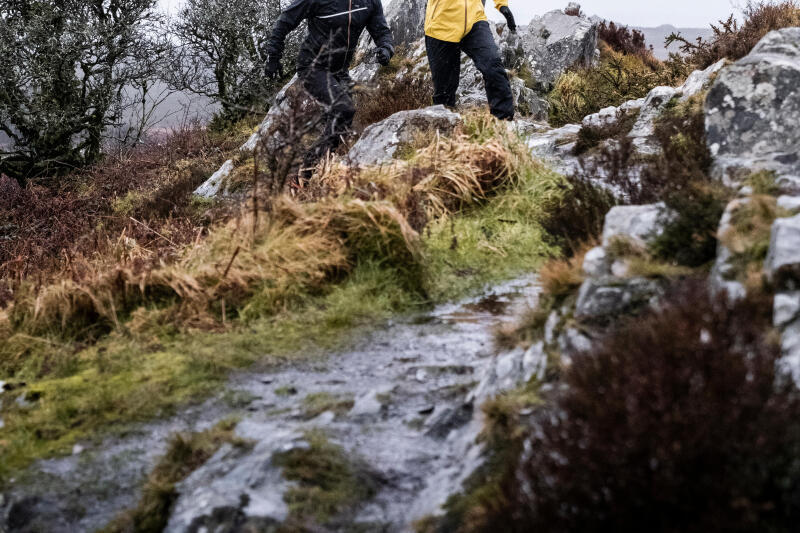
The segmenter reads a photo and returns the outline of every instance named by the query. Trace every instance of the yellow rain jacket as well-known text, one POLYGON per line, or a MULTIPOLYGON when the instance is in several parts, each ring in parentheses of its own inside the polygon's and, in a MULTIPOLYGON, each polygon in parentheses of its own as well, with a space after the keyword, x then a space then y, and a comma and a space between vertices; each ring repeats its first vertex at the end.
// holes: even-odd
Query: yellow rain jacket
MULTIPOLYGON (((461 42, 477 22, 487 20, 482 0, 428 0, 425 24, 425 35, 439 40, 451 42, 461 42)), ((497 9, 508 5, 508 0, 494 0, 497 9)))

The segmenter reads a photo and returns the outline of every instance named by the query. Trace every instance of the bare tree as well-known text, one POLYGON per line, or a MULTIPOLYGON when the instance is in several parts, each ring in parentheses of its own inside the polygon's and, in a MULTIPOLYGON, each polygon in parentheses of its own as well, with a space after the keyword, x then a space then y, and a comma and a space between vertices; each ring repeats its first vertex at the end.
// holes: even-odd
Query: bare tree
MULTIPOLYGON (((260 44, 268 35, 281 10, 281 0, 187 0, 173 25, 173 32, 178 43, 177 51, 174 63, 177 67, 171 74, 170 82, 174 87, 211 98, 222 106, 224 119, 233 120, 253 111, 263 111, 269 99, 280 86, 274 82, 267 82, 264 77, 265 58, 260 55, 260 44)), ((302 35, 301 29, 290 40, 286 58, 290 60, 295 57, 302 35)))
POLYGON ((0 0, 0 130, 11 139, 11 146, 0 151, 0 171, 21 179, 46 174, 53 174, 94 162, 100 157, 106 132, 119 125, 130 102, 125 100, 126 89, 156 77, 153 59, 164 55, 166 42, 158 28, 162 21, 155 9, 156 0, 0 0))

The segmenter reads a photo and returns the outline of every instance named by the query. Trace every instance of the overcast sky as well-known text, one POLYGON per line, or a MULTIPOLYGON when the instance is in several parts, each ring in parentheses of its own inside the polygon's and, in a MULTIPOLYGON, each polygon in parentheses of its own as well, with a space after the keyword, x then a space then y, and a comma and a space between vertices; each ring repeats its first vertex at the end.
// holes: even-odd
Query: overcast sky
MULTIPOLYGON (((735 10, 734 6, 744 4, 743 0, 672 0, 668 1, 618 0, 585 0, 580 3, 587 14, 600 16, 606 19, 636 26, 658 26, 664 24, 670 24, 681 27, 707 27, 709 23, 725 18, 735 10)), ((520 24, 525 24, 534 16, 553 9, 563 9, 568 0, 509 0, 510 6, 520 24)), ((166 8, 173 9, 183 0, 159 0, 166 8)), ((492 18, 496 18, 500 15, 492 8, 486 8, 492 18)), ((493 4, 492 0, 488 0, 487 4, 493 4)), ((385 5, 390 0, 384 0, 385 5)))

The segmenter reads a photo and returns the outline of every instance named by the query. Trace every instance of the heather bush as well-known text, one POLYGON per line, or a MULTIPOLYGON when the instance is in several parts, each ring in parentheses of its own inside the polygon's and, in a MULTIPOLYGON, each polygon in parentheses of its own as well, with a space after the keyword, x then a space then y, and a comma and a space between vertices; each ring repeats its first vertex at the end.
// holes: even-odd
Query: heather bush
MULTIPOLYGON (((564 375, 564 388, 538 416, 528 435, 517 478, 511 477, 495 502, 514 504, 494 515, 503 517, 503 531, 617 531, 621 532, 794 531, 800 514, 800 396, 794 382, 780 371, 778 346, 770 340, 770 302, 751 300, 734 304, 710 297, 704 285, 690 281, 668 297, 658 309, 624 323, 590 351, 576 356, 564 375)), ((495 531, 489 523, 487 527, 459 529, 465 531, 495 531)))
POLYGON ((420 76, 413 73, 415 65, 413 61, 407 57, 407 52, 401 48, 392 59, 389 65, 381 68, 378 73, 377 86, 364 88, 356 97, 356 115, 354 119, 355 129, 360 132, 370 125, 381 121, 398 112, 426 107, 432 105, 433 91, 431 83, 420 76), (401 71, 408 71, 405 75, 399 77, 395 75, 401 71))
POLYGON ((744 10, 744 22, 740 24, 733 15, 711 27, 714 34, 710 40, 706 41, 699 37, 694 43, 687 40, 678 33, 674 33, 667 38, 666 44, 679 43, 681 51, 688 56, 688 62, 699 68, 704 68, 722 59, 737 60, 747 55, 764 36, 771 31, 787 27, 800 26, 800 7, 795 0, 771 1, 757 1, 749 0, 744 10))
POLYGON ((665 260, 672 260, 681 265, 697 267, 715 259, 717 244, 717 228, 729 196, 729 191, 711 179, 709 174, 712 159, 705 140, 704 113, 703 107, 704 95, 698 95, 684 102, 671 105, 656 122, 655 136, 662 149, 662 154, 642 171, 642 181, 656 200, 663 199, 669 208, 677 215, 669 220, 662 235, 654 242, 652 248, 656 256, 665 260))
POLYGON ((598 29, 598 38, 616 51, 628 55, 634 55, 639 57, 649 66, 654 70, 659 70, 660 63, 653 53, 652 48, 647 46, 644 34, 640 30, 631 29, 626 26, 617 24, 612 21, 610 22, 602 21, 598 29))
POLYGON ((615 205, 616 201, 611 193, 592 184, 587 177, 580 175, 574 175, 566 179, 562 186, 562 194, 555 195, 552 201, 553 205, 544 210, 542 226, 553 241, 555 245, 559 246, 565 254, 572 255, 579 250, 584 244, 597 238, 602 232, 605 216, 611 208, 615 205))

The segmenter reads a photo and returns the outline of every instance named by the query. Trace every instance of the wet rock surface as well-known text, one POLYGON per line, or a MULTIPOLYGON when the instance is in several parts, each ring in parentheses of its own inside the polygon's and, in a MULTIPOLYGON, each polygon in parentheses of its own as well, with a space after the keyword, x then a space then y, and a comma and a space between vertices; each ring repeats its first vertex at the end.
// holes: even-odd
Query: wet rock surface
POLYGON ((401 148, 414 140, 414 136, 420 132, 436 131, 445 136, 449 135, 462 120, 460 115, 449 110, 443 106, 433 106, 428 108, 399 112, 384 120, 367 128, 359 140, 350 150, 346 159, 351 165, 364 166, 390 162, 401 148))
POLYGON ((563 72, 574 66, 589 66, 594 58, 597 45, 599 24, 585 17, 565 14, 563 10, 554 10, 534 19, 525 32, 520 34, 519 48, 523 51, 525 60, 531 69, 538 88, 541 92, 549 91, 563 72))
POLYGON ((435 512, 481 462, 482 453, 476 439, 483 426, 479 405, 487 398, 543 372, 547 362, 540 350, 518 350, 497 356, 493 344, 494 327, 536 303, 539 289, 533 279, 521 279, 488 289, 479 296, 456 304, 443 305, 424 315, 401 318, 357 341, 351 349, 277 369, 244 373, 232 379, 229 392, 247 400, 243 413, 218 399, 188 411, 176 419, 142 427, 127 436, 97 446, 87 445, 88 453, 43 462, 0 502, 4 527, 11 532, 47 531, 52 533, 92 531, 103 526, 121 510, 136 504, 139 485, 162 453, 172 432, 206 429, 220 419, 238 412, 241 417, 235 436, 253 444, 249 447, 224 446, 208 461, 179 485, 167 532, 265 530, 286 518, 288 509, 282 497, 290 485, 274 462, 275 454, 304 446, 307 431, 322 431, 330 441, 367 465, 379 483, 377 494, 348 519, 352 523, 380 525, 381 531, 408 531, 412 521, 435 512), (309 419, 308 395, 353 399, 350 409, 329 409, 309 419))
POLYGON ((709 147, 715 158, 715 174, 728 183, 736 183, 745 175, 757 170, 764 169, 776 171, 780 175, 800 175, 800 131, 797 126, 800 121, 800 62, 800 28, 788 28, 770 33, 756 45, 749 55, 724 70, 713 85, 706 102, 707 113, 706 126, 709 147))

